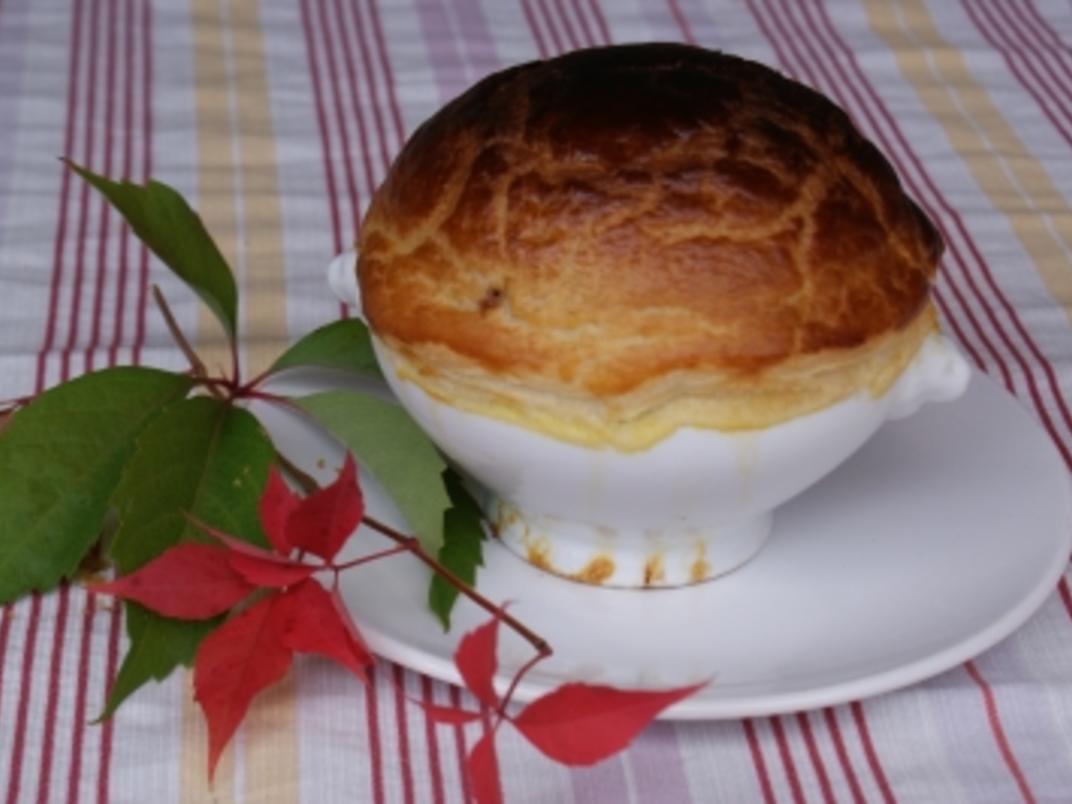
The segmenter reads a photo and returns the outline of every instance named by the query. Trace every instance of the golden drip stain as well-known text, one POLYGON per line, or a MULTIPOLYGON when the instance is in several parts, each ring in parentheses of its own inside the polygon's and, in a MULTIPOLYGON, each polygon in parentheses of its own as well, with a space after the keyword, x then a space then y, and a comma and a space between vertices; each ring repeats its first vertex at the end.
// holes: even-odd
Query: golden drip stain
POLYGON ((697 544, 697 556, 691 565, 689 574, 690 582, 695 583, 701 582, 707 578, 711 570, 711 566, 706 559, 706 546, 702 543, 697 544))
POLYGON ((579 571, 571 576, 576 580, 595 585, 601 585, 615 573, 615 563, 611 557, 604 555, 598 555, 593 558, 579 571))
POLYGON ((535 566, 541 569, 551 572, 555 572, 550 560, 550 544, 545 540, 542 539, 534 542, 526 541, 526 556, 528 561, 535 566))
POLYGON ((644 586, 650 586, 665 580, 665 573, 663 563, 663 556, 660 554, 655 554, 648 559, 645 563, 644 568, 643 582, 644 586))

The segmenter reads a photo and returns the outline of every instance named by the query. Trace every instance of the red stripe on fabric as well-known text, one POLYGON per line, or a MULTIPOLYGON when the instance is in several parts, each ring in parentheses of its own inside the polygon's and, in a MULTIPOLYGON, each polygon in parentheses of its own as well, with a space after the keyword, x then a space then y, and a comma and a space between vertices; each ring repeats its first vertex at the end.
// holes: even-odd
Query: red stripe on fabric
MULTIPOLYGON (((918 172, 924 185, 962 238, 978 270, 1038 367, 1042 369, 1054 401, 1068 430, 1072 433, 1072 414, 1057 381, 1053 366, 1027 331, 1014 307, 998 285, 989 265, 970 236, 959 212, 951 206, 936 186, 872 84, 860 67, 855 55, 841 37, 823 4, 817 6, 831 38, 847 57, 847 64, 851 65, 858 81, 847 79, 846 84, 854 94, 857 82, 864 87, 886 122, 886 126, 874 126, 874 133, 888 153, 894 153, 885 131, 891 131, 904 148, 905 155, 918 172)), ((1068 464, 1072 467, 1072 456, 1064 442, 1057 434, 1048 412, 1040 397, 1033 373, 1021 354, 1013 345, 1006 331, 997 321, 985 296, 978 291, 966 261, 944 225, 943 218, 930 212, 942 231, 970 287, 984 307, 992 323, 1020 366, 1028 381, 1029 391, 1041 420, 1068 464)), ((841 72, 843 62, 830 54, 832 63, 841 72)), ((919 196, 919 188, 909 177, 908 182, 919 196)), ((905 176, 903 163, 895 158, 898 166, 905 176)), ((804 7, 810 24, 810 7, 804 7)))
MULTIPOLYGON (((774 49, 782 64, 788 66, 795 58, 812 83, 819 87, 820 83, 808 64, 808 60, 796 48, 795 41, 801 38, 799 34, 795 35, 782 28, 778 20, 784 15, 768 10, 793 54, 793 58, 789 57, 782 48, 777 34, 768 27, 756 7, 748 0, 751 11, 759 27, 774 49)), ((1012 377, 1002 357, 977 319, 974 312, 965 300, 958 287, 947 274, 950 291, 996 364, 1005 385, 1011 393, 1017 393, 1012 377)), ((939 288, 934 288, 934 296, 943 312, 978 366, 985 370, 987 365, 975 350, 972 340, 963 337, 962 331, 939 288)), ((848 109, 849 105, 838 81, 832 77, 811 46, 809 39, 802 39, 806 44, 811 58, 840 103, 848 109)), ((874 128, 876 124, 870 110, 857 93, 851 81, 846 78, 845 82, 857 103, 874 128)), ((922 203, 932 219, 936 220, 948 244, 950 240, 933 208, 924 199, 922 203)), ((808 14, 806 23, 816 37, 815 41, 823 45, 818 27, 808 14)), ((980 295, 971 277, 962 266, 969 284, 986 306, 985 298, 980 295)), ((959 257, 958 252, 954 249, 954 257, 959 257)), ((903 165, 897 162, 903 173, 903 165)), ((783 12, 788 14, 783 5, 783 12)))
POLYGON ((823 710, 824 719, 834 745, 835 751, 853 797, 855 804, 865 804, 866 801, 844 743, 840 728, 835 711, 829 707, 823 710))
MULTIPOLYGON (((141 3, 142 11, 143 64, 144 70, 142 89, 143 161, 143 180, 147 180, 152 175, 153 167, 152 145, 153 137, 152 91, 154 76, 152 25, 152 8, 148 0, 141 3)), ((140 244, 140 251, 138 315, 133 352, 133 362, 140 363, 141 351, 145 338, 145 324, 148 307, 147 300, 149 283, 148 278, 149 263, 147 246, 140 244)))
MULTIPOLYGON (((84 352, 85 371, 92 371, 95 363, 95 353, 101 342, 102 316, 107 274, 107 245, 111 205, 103 196, 99 196, 100 218, 98 233, 97 263, 89 341, 84 352)), ((116 61, 117 49, 116 36, 118 24, 117 0, 108 0, 105 24, 107 31, 105 78, 104 147, 103 164, 100 172, 107 177, 111 177, 114 127, 116 61)))
MULTIPOLYGON (((1067 117, 1069 113, 1061 102, 1060 95, 1049 86, 1049 82, 1036 71, 1035 66, 1018 43, 1011 37, 1006 35, 1011 31, 1019 32, 1013 27, 1014 23, 1007 18, 1003 23, 996 20, 985 3, 978 3, 978 12, 974 7, 972 0, 961 0, 961 4, 977 29, 992 48, 1001 54, 1002 58, 1022 88, 1030 94, 1038 107, 1068 145, 1072 146, 1072 137, 1062 124, 1052 113, 1046 100, 1036 89, 1036 83, 1045 88, 1046 96, 1059 107, 1061 112, 1067 117), (1020 66, 1031 74, 1031 78, 1026 78, 1020 66)), ((1005 13, 998 11, 1003 17, 1005 13)))
POLYGON ((861 703, 857 701, 850 704, 850 709, 860 737, 869 766, 886 804, 894 804, 896 800, 891 786, 880 761, 871 736, 867 720, 861 703))
POLYGON ((1043 40, 1048 40, 1045 45, 1054 50, 1063 50, 1070 54, 1072 52, 1049 23, 1044 14, 1039 11, 1039 6, 1034 4, 1034 0, 1026 0, 1021 7, 1021 11, 1026 11, 1025 18, 1029 26, 1041 34, 1043 40))
POLYGON ((1062 577, 1058 585, 1059 592, 1061 599, 1064 604, 1065 609, 1071 619, 1072 617, 1072 591, 1067 577, 1062 577))
MULTIPOLYGON (((493 732, 491 717, 491 713, 488 707, 482 704, 480 705, 481 719, 481 723, 483 736, 487 736, 493 732)), ((501 780, 501 762, 499 765, 499 774, 501 780)))
MULTIPOLYGON (((958 286, 948 277, 950 290, 982 342, 992 356, 1002 376, 1002 380, 1010 392, 1016 392, 1012 377, 1001 355, 993 345, 986 331, 979 323, 974 312, 965 300, 958 286)), ((878 131, 878 124, 872 115, 871 108, 857 92, 853 81, 842 69, 823 40, 819 26, 811 16, 809 10, 805 9, 805 23, 815 36, 814 41, 820 44, 858 106, 873 128, 878 131)), ((810 40, 803 40, 808 42, 810 57, 841 104, 851 110, 838 79, 828 72, 817 51, 811 48, 810 40)), ((816 85, 820 83, 808 65, 808 60, 800 55, 793 43, 798 37, 782 31, 796 59, 802 66, 804 71, 816 85)), ((764 33, 771 42, 783 63, 788 65, 791 61, 781 49, 776 37, 767 27, 757 11, 753 10, 753 14, 764 33)), ((953 323, 958 336, 962 333, 951 310, 943 301, 941 292, 936 287, 935 296, 948 320, 953 323)), ((952 244, 940 218, 927 200, 923 198, 922 203, 930 216, 944 233, 946 242, 952 244)), ((961 342, 970 352, 977 365, 985 370, 987 365, 976 352, 971 340, 961 337, 961 342)), ((978 289, 963 263, 957 262, 976 295, 986 305, 985 297, 978 293, 978 289)), ((889 151, 910 184, 912 178, 904 173, 904 165, 889 151)), ((953 256, 959 260, 959 252, 953 247, 953 256)), ((779 17, 778 13, 770 12, 776 21, 779 17)), ((901 144, 908 150, 907 143, 902 140, 901 144)), ((916 163, 921 172, 923 167, 916 163)), ((889 145, 883 138, 884 144, 889 145)))
POLYGON ((84 608, 79 642, 78 663, 79 667, 71 742, 67 800, 71 804, 78 804, 79 800, 85 723, 88 719, 86 710, 93 621, 96 609, 96 597, 91 593, 87 593, 83 598, 84 608))
POLYGON ((405 127, 402 120, 401 109, 395 91, 395 82, 379 14, 377 0, 373 0, 369 4, 372 16, 372 26, 374 33, 385 84, 389 100, 389 107, 391 112, 397 138, 397 145, 400 149, 405 139, 405 127))
MULTIPOLYGON (((142 156, 142 180, 146 182, 152 173, 152 134, 153 130, 152 91, 154 73, 151 7, 148 0, 141 3, 140 39, 142 88, 141 96, 142 156)), ((124 158, 124 178, 130 175, 134 139, 133 108, 135 97, 133 86, 135 55, 135 0, 127 0, 127 63, 124 158)), ((138 295, 132 351, 132 362, 140 364, 141 351, 145 340, 149 265, 147 247, 139 242, 140 261, 138 277, 138 295)), ((115 718, 109 718, 101 726, 97 781, 97 800, 99 804, 106 804, 110 799, 110 782, 111 762, 115 728, 115 718)), ((111 612, 108 635, 106 665, 104 675, 103 700, 106 701, 117 672, 121 621, 121 607, 114 605, 111 612)), ((125 256, 130 229, 123 223, 121 247, 125 256)), ((115 344, 120 342, 121 329, 117 329, 115 344)))
POLYGON ((596 39, 593 35, 592 30, 585 15, 581 0, 571 0, 571 4, 574 11, 574 14, 578 21, 584 40, 591 44, 596 44, 596 39))
POLYGON ((796 719, 804 739, 811 763, 818 779, 823 796, 825 802, 832 803, 835 799, 829 778, 822 758, 817 746, 811 727, 808 715, 802 712, 797 714, 796 719))
POLYGON ((1014 780, 1025 802, 1033 804, 1036 800, 1027 779, 1014 754, 1007 738, 1001 719, 993 689, 980 673, 973 661, 968 661, 963 665, 969 676, 979 688, 984 702, 988 724, 1003 760, 1014 780))
MULTIPOLYGON (((35 393, 39 393, 45 388, 47 356, 54 344, 59 303, 59 291, 63 283, 64 261, 71 179, 71 171, 61 165, 61 185, 59 197, 58 225, 53 247, 53 270, 50 283, 48 310, 43 342, 37 356, 35 393)), ((82 0, 75 0, 70 40, 64 147, 64 157, 73 157, 75 129, 78 107, 78 67, 81 51, 83 5, 82 0)))
MULTIPOLYGON (((441 804, 445 799, 444 789, 438 742, 435 722, 425 714, 425 738, 428 748, 430 779, 434 804, 441 804)), ((433 682, 427 675, 421 675, 420 680, 422 700, 429 705, 435 704, 433 682)))
MULTIPOLYGON (((976 367, 985 372, 986 364, 976 350, 971 340, 966 335, 957 319, 953 314, 945 297, 945 293, 939 292, 936 288, 933 293, 933 297, 941 312, 944 322, 952 328, 955 337, 961 348, 968 352, 970 358, 976 367)), ((977 325, 974 316, 966 306, 955 284, 949 283, 951 291, 968 315, 970 323, 977 325)), ((1002 379, 1005 386, 1010 392, 1014 392, 1012 382, 1004 363, 1000 363, 1002 379)))
MULTIPOLYGON (((457 758, 459 776, 461 780, 463 800, 469 803, 472 799, 472 795, 466 768, 467 749, 464 729, 462 725, 456 724, 453 729, 457 758)), ((456 708, 461 708, 461 698, 460 689, 456 686, 450 684, 449 690, 450 704, 456 708)))
POLYGON ((1029 25, 1042 34, 1042 39, 1049 39, 1048 44, 1058 58, 1063 54, 1072 56, 1072 51, 1057 32, 1050 24, 1047 18, 1041 13, 1033 0, 1024 0, 1021 7, 1024 11, 1029 12, 1023 17, 1029 25))
POLYGON ((384 172, 389 169, 391 156, 395 149, 390 144, 387 137, 380 97, 380 88, 372 54, 374 44, 368 34, 358 5, 351 2, 346 4, 350 11, 351 21, 365 76, 367 76, 366 85, 369 91, 369 98, 373 121, 379 144, 380 159, 384 172))
MULTIPOLYGON (((1033 352, 1050 381, 1058 407, 1067 414, 1067 406, 1057 387, 1053 370, 1024 329, 1017 315, 998 287, 987 264, 970 238, 958 213, 952 209, 934 186, 930 176, 924 169, 868 80, 861 72, 852 52, 843 42, 826 13, 825 9, 820 6, 831 35, 848 55, 850 62, 859 74, 859 79, 889 123, 889 127, 899 138, 911 163, 915 166, 926 185, 933 193, 937 202, 950 216, 996 297, 1009 315, 1010 320, 1020 333, 1029 349, 1033 352)), ((1072 467, 1072 454, 1058 435, 1050 418, 1049 412, 1041 398, 1033 373, 997 319, 987 297, 980 293, 973 276, 957 245, 950 237, 942 217, 936 215, 927 200, 923 198, 923 204, 945 235, 953 256, 970 288, 984 309, 993 326, 1019 365, 1028 384, 1028 389, 1041 420, 1068 464, 1072 467)), ((881 140, 902 171, 909 185, 914 187, 912 176, 904 172, 904 165, 898 161, 885 137, 885 129, 876 127, 875 136, 881 140)), ((1007 381, 1010 390, 1014 390, 1002 357, 990 345, 985 333, 980 329, 979 336, 992 352, 1007 381)), ((846 78, 846 84, 856 99, 855 81, 846 78)), ((831 56, 831 62, 841 71, 841 61, 831 56)), ((809 9, 805 8, 808 26, 813 26, 809 9)), ((956 289, 951 276, 947 276, 951 289, 956 289)), ((870 110, 865 104, 861 104, 870 120, 870 110)), ((794 36, 787 39, 795 51, 794 36)), ((776 42, 772 39, 772 45, 780 52, 776 42)), ((840 93, 835 82, 834 93, 840 93)), ((969 317, 974 323, 974 316, 969 313, 969 317)))
MULTIPOLYGON (((796 771, 788 752, 788 747, 785 742, 781 727, 776 718, 772 718, 772 724, 786 767, 795 799, 802 795, 796 775, 796 771)), ((839 731, 831 732, 837 735, 837 749, 855 797, 862 800, 862 794, 848 759, 839 731)), ((691 31, 688 25, 688 21, 675 0, 668 0, 668 6, 678 25, 684 37, 689 41, 695 41, 691 31)), ((766 771, 762 764, 762 755, 758 752, 759 746, 755 739, 751 724, 746 721, 746 732, 749 737, 750 747, 753 752, 753 758, 758 771, 761 767, 764 775, 766 771)), ((765 36, 775 48, 777 53, 779 49, 774 38, 766 29, 761 18, 749 1, 751 13, 756 20, 765 36)), ((824 792, 829 789, 829 782, 827 778, 824 792)), ((779 54, 780 59, 784 64, 787 60, 779 54)), ((769 788, 769 780, 764 779, 767 787, 769 788)), ((810 728, 806 736, 811 737, 810 728)), ((824 768, 822 776, 826 777, 824 768)), ((833 728, 837 729, 835 721, 833 728)), ((814 746, 809 746, 810 751, 814 746)))
MULTIPOLYGON (((121 174, 122 180, 131 180, 133 165, 134 138, 133 112, 135 95, 133 62, 136 51, 135 46, 133 14, 133 0, 125 0, 126 20, 123 50, 126 55, 124 76, 122 128, 124 138, 121 174)), ((129 258, 130 236, 129 226, 121 219, 118 255, 119 265, 118 269, 116 305, 112 338, 108 353, 108 364, 114 366, 118 359, 118 350, 123 340, 126 309, 127 286, 129 279, 129 258)))
MULTIPOLYGON (((55 724, 60 693, 60 679, 63 662, 63 643, 66 632, 69 603, 69 587, 64 583, 59 590, 57 610, 53 622, 53 636, 48 676, 46 711, 43 729, 38 779, 38 802, 47 802, 49 798, 51 775, 55 746, 55 724)), ((77 236, 78 242, 70 305, 68 338, 61 355, 61 381, 70 377, 70 356, 77 341, 84 274, 85 243, 89 205, 88 184, 83 183, 77 236)), ((83 143, 83 164, 89 165, 93 156, 97 53, 97 20, 99 16, 99 5, 95 0, 91 8, 89 49, 88 94, 85 115, 86 124, 83 143)), ((24 671, 18 716, 16 753, 22 753, 24 742, 25 718, 29 700, 32 696, 33 679, 24 671)), ((21 767, 14 770, 14 784, 9 789, 9 800, 17 799, 21 767)), ((33 618, 33 633, 27 635, 28 651, 35 651, 37 619, 33 618)), ((68 119, 67 123, 69 130, 74 121, 68 119)), ((58 311, 50 309, 50 318, 58 311)), ((21 756, 14 763, 21 765, 21 756)), ((39 385, 43 383, 43 377, 39 377, 39 385)), ((58 249, 62 254, 62 243, 58 249)))
POLYGON ((668 8, 685 41, 690 44, 697 44, 697 41, 691 29, 691 26, 687 18, 683 13, 678 3, 678 0, 667 0, 668 8))
POLYGON ((29 706, 32 693, 33 669, 36 650, 36 637, 40 621, 41 597, 39 593, 33 592, 30 602, 30 612, 23 651, 14 737, 9 774, 7 800, 8 804, 16 804, 19 799, 29 706))
MULTIPOLYGON (((35 592, 31 598, 29 619, 23 652, 14 740, 12 750, 8 791, 8 802, 18 801, 25 744, 25 734, 33 683, 33 665, 40 619, 41 597, 35 592)), ((53 268, 50 284, 48 310, 43 342, 37 358, 35 392, 42 392, 46 383, 47 356, 54 344, 59 305, 59 292, 63 282, 64 252, 68 220, 71 173, 66 167, 61 167, 61 187, 59 197, 59 219, 53 247, 53 268)), ((73 157, 76 121, 78 113, 78 69, 81 51, 83 9, 81 0, 75 0, 70 37, 64 144, 64 156, 73 157)), ((0 642, 5 661, 7 642, 11 624, 12 611, 9 605, 4 612, 4 621, 0 628, 0 642)))
POLYGON ((1024 44, 1024 54, 1035 58, 1043 67, 1046 73, 1067 99, 1072 93, 1072 71, 1061 57, 1072 53, 1064 44, 1029 0, 1020 0, 1015 7, 1001 4, 994 7, 1003 20, 1010 25, 1024 44))
POLYGON ((51 772, 55 746, 55 723, 57 718, 58 702, 61 690, 60 680, 63 661, 63 652, 69 606, 70 589, 68 583, 63 583, 59 589, 57 610, 54 619, 53 636, 48 677, 47 699, 41 746, 41 760, 39 768, 38 801, 43 803, 48 801, 51 779, 51 772))
MULTIPOLYGON (((109 804, 111 760, 114 734, 114 718, 109 718, 102 724, 101 729, 97 792, 97 804, 109 804)), ((113 601, 109 626, 104 692, 104 700, 106 701, 117 672, 122 617, 119 603, 113 601)))
POLYGON ((602 10, 598 0, 589 0, 589 4, 599 29, 603 44, 611 44, 613 40, 609 28, 606 18, 602 10))
POLYGON ((368 734, 372 793, 374 801, 379 804, 385 800, 383 765, 376 691, 376 674, 379 667, 369 667, 368 672, 368 680, 365 686, 365 697, 366 723, 368 734))
POLYGON ((1025 44, 1024 53, 1036 59, 1066 99, 1072 95, 1072 73, 1061 59, 1061 50, 1053 48, 1053 40, 1060 42, 1055 33, 1041 17, 1030 2, 1020 2, 1015 11, 1001 3, 994 8, 1005 22, 1015 29, 1021 41, 1025 44))
POLYGON ((557 55, 563 53, 566 49, 560 36, 552 20, 546 5, 546 0, 534 0, 535 3, 544 21, 551 44, 553 54, 557 55))
POLYGON ((757 778, 764 801, 768 804, 775 804, 776 800, 769 775, 760 745, 751 719, 742 719, 741 724, 745 734, 757 778))
MULTIPOLYGON (((13 617, 14 602, 3 605, 0 615, 0 691, 3 691, 3 683, 4 671, 7 661, 7 650, 11 625, 13 617)), ((0 705, 2 705, 3 697, 0 693, 0 705)), ((0 719, 3 714, 2 709, 0 709, 0 719)))
POLYGON ((773 733, 793 799, 796 804, 805 804, 805 798, 796 767, 779 717, 775 716, 768 719, 771 728, 773 733))
POLYGON ((574 30, 574 26, 568 15, 564 6, 562 0, 548 0, 554 3, 554 7, 560 22, 570 49, 574 50, 581 47, 581 40, 574 30))
MULTIPOLYGON (((367 192, 371 194, 377 185, 371 158, 371 149, 364 115, 358 91, 358 79, 350 41, 349 33, 345 20, 346 16, 340 0, 334 0, 334 9, 339 28, 341 49, 343 53, 351 101, 357 126, 362 161, 365 174, 367 192)), ((359 206, 355 206, 355 220, 358 213, 359 206)))
POLYGON ((530 0, 520 0, 522 11, 534 40, 539 54, 542 59, 548 58, 550 54, 542 33, 538 25, 534 14, 530 5, 530 0))
POLYGON ((405 686, 406 680, 405 673, 401 665, 393 664, 392 669, 394 683, 395 713, 396 726, 398 741, 398 753, 404 801, 409 804, 414 803, 414 785, 412 763, 409 740, 408 708, 406 704, 405 686))
MULTIPOLYGON (((61 691, 60 679, 63 662, 70 593, 69 587, 65 582, 59 590, 57 611, 53 620, 53 633, 38 780, 38 802, 47 802, 49 798, 55 745, 55 727, 61 691)), ((74 279, 70 303, 68 340, 61 354, 61 381, 70 377, 70 359, 78 340, 83 285, 86 271, 86 241, 91 205, 88 183, 83 182, 79 214, 74 279)), ((111 21, 112 0, 103 15, 98 0, 94 0, 90 10, 88 86, 82 160, 83 165, 93 167, 98 49, 100 24, 108 26, 111 21)), ((96 274, 91 330, 99 337, 105 270, 102 238, 96 274)), ((105 160, 109 159, 111 140, 110 118, 106 121, 105 160)), ((105 56, 111 61, 112 75, 105 74, 107 80, 114 76, 114 39, 105 56)), ((84 368, 91 369, 92 361, 87 348, 84 368)), ((107 104, 107 94, 113 91, 110 85, 105 91, 107 104)), ((106 209, 107 203, 101 199, 102 206, 106 209)))
MULTIPOLYGON (((314 20, 313 27, 319 29, 319 38, 324 47, 325 61, 327 65, 328 83, 342 156, 342 165, 347 193, 351 206, 350 224, 343 236, 345 242, 352 242, 356 231, 359 206, 359 196, 353 171, 353 161, 351 157, 349 132, 343 107, 339 79, 335 59, 335 48, 329 22, 326 15, 326 9, 322 7, 319 22, 315 22, 315 15, 310 16, 314 20)), ((311 8, 316 9, 319 3, 313 3, 311 8)))
POLYGON ((323 167, 329 204, 329 212, 331 224, 333 251, 338 254, 342 249, 342 239, 336 187, 332 164, 331 136, 327 126, 321 83, 308 7, 310 0, 300 0, 300 8, 303 34, 305 42, 308 66, 312 85, 318 132, 320 137, 323 167))
MULTIPOLYGON (((85 258, 90 202, 90 186, 88 182, 81 182, 81 188, 74 270, 68 317, 69 321, 67 342, 60 354, 60 378, 63 382, 70 378, 70 357, 77 343, 80 328, 82 292, 86 271, 85 258)), ((100 0, 92 0, 89 16, 89 57, 87 84, 87 98, 85 116, 86 124, 83 134, 82 165, 93 167, 97 86, 98 22, 101 18, 100 9, 100 0)))

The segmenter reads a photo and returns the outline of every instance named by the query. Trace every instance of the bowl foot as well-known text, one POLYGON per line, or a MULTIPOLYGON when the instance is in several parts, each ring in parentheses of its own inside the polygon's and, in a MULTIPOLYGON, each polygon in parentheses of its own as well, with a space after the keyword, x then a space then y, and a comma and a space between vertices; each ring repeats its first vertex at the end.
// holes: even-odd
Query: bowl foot
POLYGON ((508 548, 532 564, 557 575, 589 584, 620 588, 639 588, 684 586, 712 579, 738 568, 756 554, 769 536, 772 516, 769 512, 747 520, 705 527, 667 528, 656 530, 628 530, 597 526, 528 513, 498 498, 492 498, 485 507, 493 530, 508 548))

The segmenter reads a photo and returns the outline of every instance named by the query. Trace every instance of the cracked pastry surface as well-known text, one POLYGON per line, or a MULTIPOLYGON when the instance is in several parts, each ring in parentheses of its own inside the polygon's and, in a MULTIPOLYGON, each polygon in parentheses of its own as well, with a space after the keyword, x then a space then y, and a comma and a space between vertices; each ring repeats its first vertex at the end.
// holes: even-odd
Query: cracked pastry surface
POLYGON ((582 444, 641 450, 683 425, 733 430, 764 427, 825 407, 860 391, 878 395, 890 385, 937 324, 927 295, 942 248, 938 233, 902 189, 890 165, 831 101, 757 63, 685 45, 651 44, 592 49, 508 69, 488 77, 439 111, 411 136, 373 200, 362 226, 357 270, 365 315, 402 376, 444 402, 582 444))

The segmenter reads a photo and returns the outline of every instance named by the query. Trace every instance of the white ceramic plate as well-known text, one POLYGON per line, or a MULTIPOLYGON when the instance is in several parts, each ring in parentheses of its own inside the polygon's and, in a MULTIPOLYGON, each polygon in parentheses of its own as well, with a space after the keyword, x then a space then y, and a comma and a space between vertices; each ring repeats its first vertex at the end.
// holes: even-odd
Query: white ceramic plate
MULTIPOLYGON (((1018 403, 978 374, 964 397, 956 403, 930 406, 914 416, 888 425, 835 473, 776 512, 772 539, 754 560, 728 576, 694 587, 666 590, 616 590, 590 587, 548 575, 489 540, 477 585, 490 599, 514 601, 510 611, 550 642, 556 654, 528 675, 515 697, 526 701, 570 679, 624 686, 675 686, 710 677, 712 684, 665 713, 670 718, 726 718, 781 713, 839 703, 908 685, 957 665, 1000 641, 1028 619, 1055 587, 1072 551, 1072 500, 1066 471, 1050 441, 1018 403)), ((372 648, 381 655, 442 680, 459 681, 451 657, 461 633, 486 619, 484 612, 465 601, 457 605, 452 633, 444 634, 425 608, 428 572, 410 556, 398 556, 344 574, 343 595, 372 648)), ((323 473, 339 456, 310 428, 278 415, 269 426, 288 454, 300 464, 323 473)), ((532 653, 528 645, 503 628, 500 645, 501 685, 532 653)), ((365 480, 371 511, 398 524, 399 518, 380 488, 365 480)), ((386 546, 377 533, 362 531, 353 555, 386 546)))

